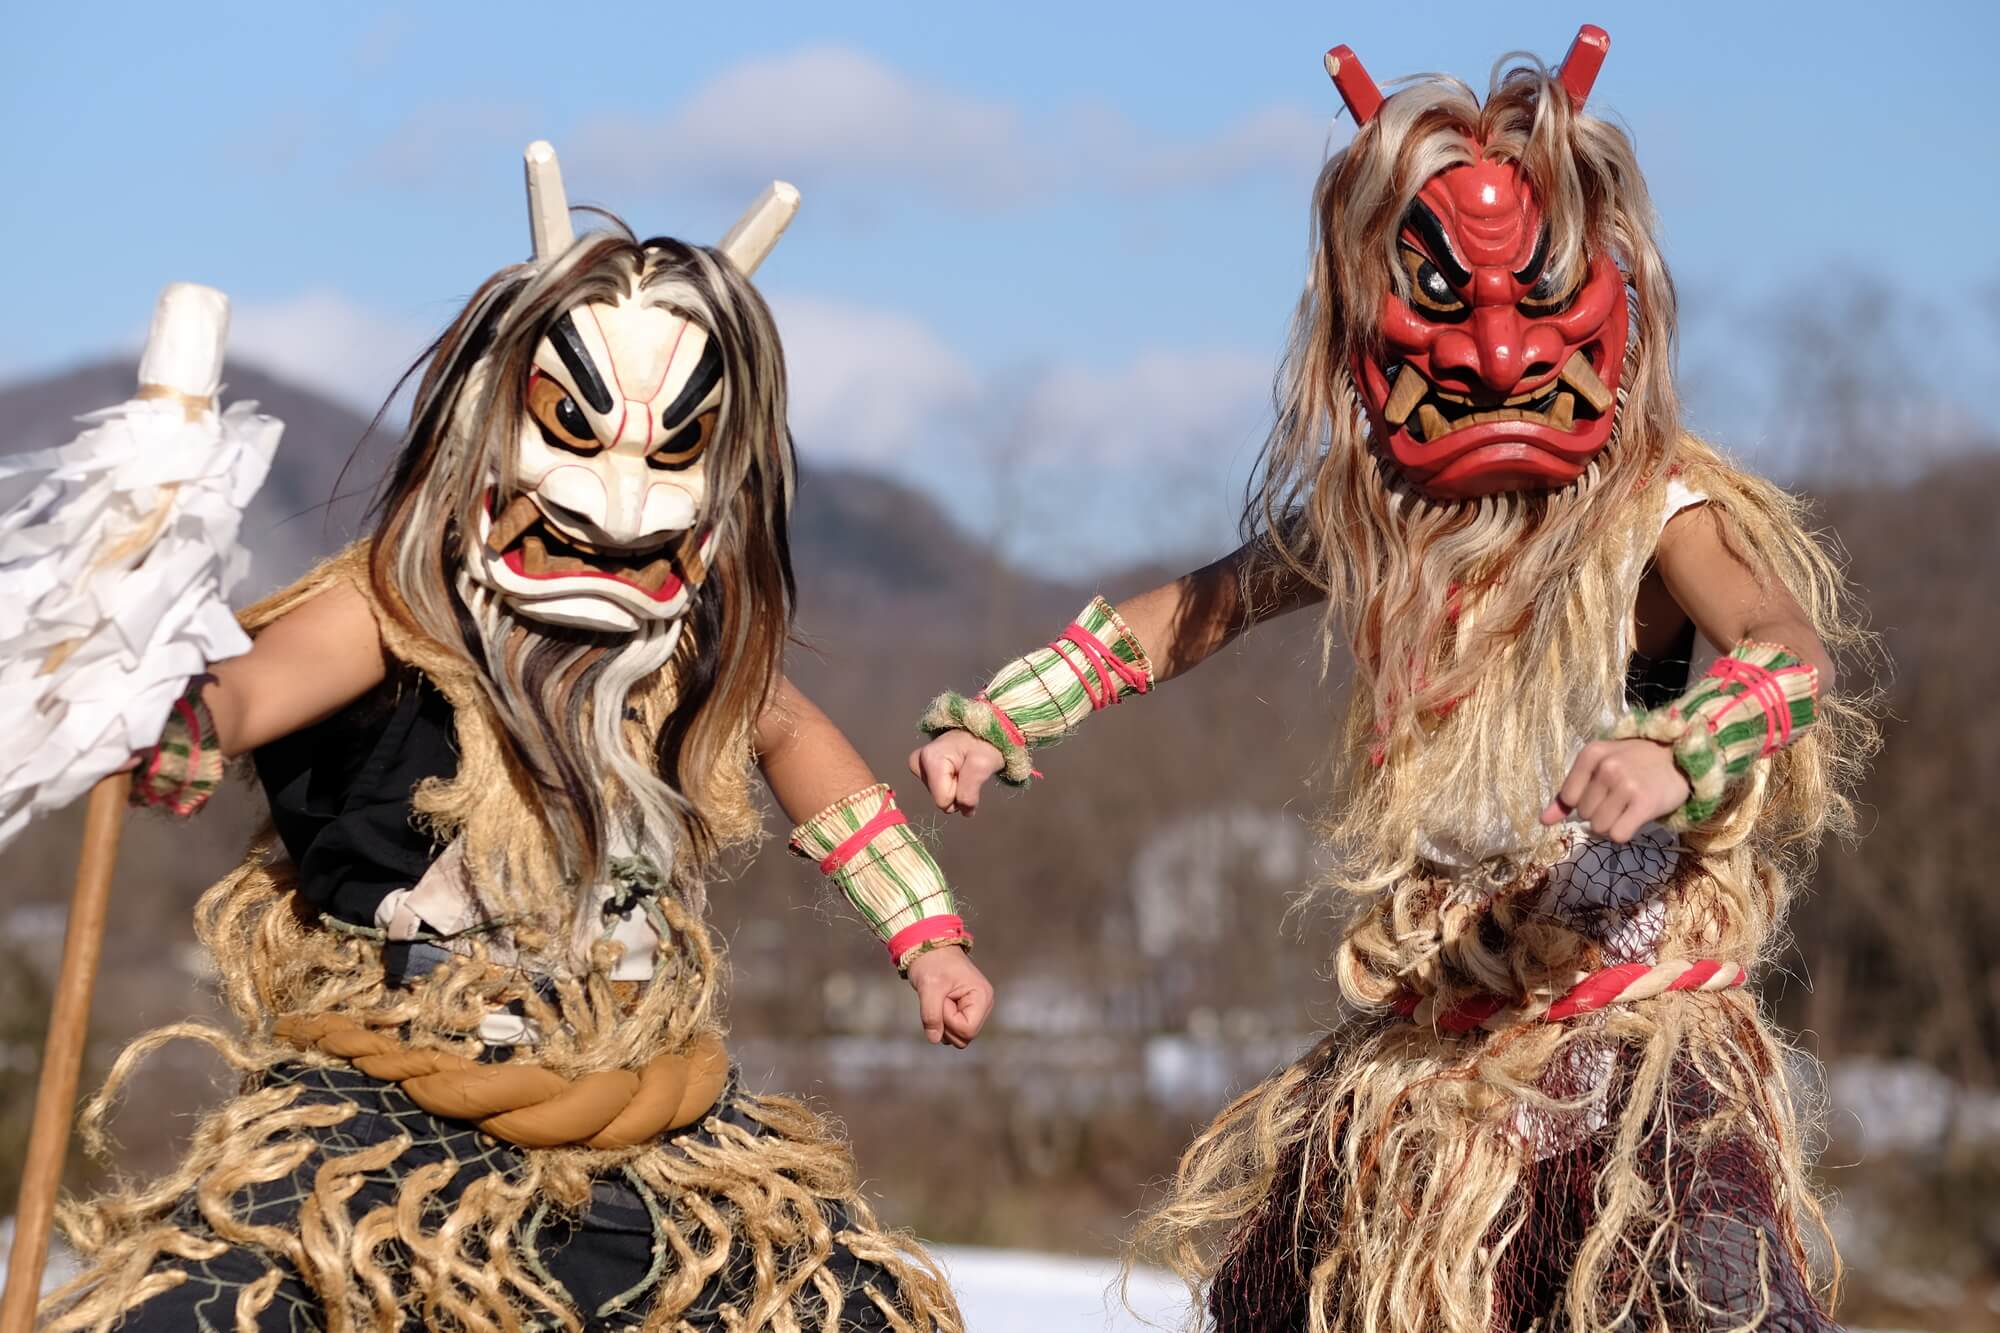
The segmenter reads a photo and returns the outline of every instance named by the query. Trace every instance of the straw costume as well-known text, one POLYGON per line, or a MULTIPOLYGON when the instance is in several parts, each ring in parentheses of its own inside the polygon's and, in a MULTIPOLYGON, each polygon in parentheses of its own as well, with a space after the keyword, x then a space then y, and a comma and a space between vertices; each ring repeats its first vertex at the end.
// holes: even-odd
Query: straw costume
POLYGON ((1669 363, 1676 309, 1644 183, 1625 135, 1584 108, 1609 39, 1586 27, 1557 72, 1531 60, 1499 69, 1484 101, 1457 80, 1425 75, 1386 97, 1344 46, 1326 60, 1358 131, 1318 178, 1310 275, 1279 384, 1278 416, 1246 514, 1251 540, 1236 557, 1117 609, 1099 600, 1049 646, 1007 665, 979 695, 942 695, 922 721, 936 757, 959 728, 990 741, 1003 780, 1030 782, 1035 752, 1100 708, 1149 690, 1261 617, 1322 601, 1327 655, 1344 645, 1354 660, 1335 806, 1323 821, 1334 897, 1351 910, 1334 970, 1352 1021, 1225 1109, 1186 1151, 1166 1202, 1142 1225, 1140 1245, 1197 1283, 1216 1331, 1824 1330, 1832 1251, 1805 1170, 1792 1060, 1744 984, 1772 956, 1805 861, 1823 832, 1851 824, 1844 793, 1874 735, 1857 706, 1826 691, 1799 651, 1863 649, 1840 574, 1786 493, 1737 469, 1681 428, 1669 363), (1669 525, 1717 537, 1762 604, 1790 606, 1800 643, 1709 644, 1655 564, 1669 525), (1617 836, 1546 809, 1573 768, 1636 737, 1658 744, 1685 781, 1685 804, 1617 836), (1232 621, 1209 636, 1191 606, 1233 605, 1232 621))
MULTIPOLYGON (((241 1093, 203 1118, 177 1171, 67 1208, 64 1226, 89 1268, 44 1305, 49 1329, 958 1329, 953 1300, 928 1258, 871 1216, 844 1141, 802 1103, 741 1088, 723 1042, 720 957, 705 922, 704 877, 724 850, 756 838, 761 822, 748 792, 754 725, 777 693, 793 595, 785 533, 794 480, 782 354, 768 310, 747 279, 796 208, 796 192, 775 185, 715 249, 609 229, 573 238, 551 152, 529 149, 536 258, 489 278, 432 350, 373 534, 241 617, 254 637, 334 595, 361 599, 382 640, 382 682, 323 720, 260 745, 253 758, 274 818, 239 869, 203 896, 196 923, 240 1032, 188 1022, 147 1035, 125 1051, 84 1120, 96 1148, 118 1087, 148 1053, 176 1038, 205 1041, 244 1074, 241 1093)), ((935 864, 876 785, 803 822, 793 841, 845 889, 905 968, 925 952, 971 942, 935 864)), ((198 688, 177 709, 137 785, 149 802, 188 812, 221 772, 214 721, 198 688)))

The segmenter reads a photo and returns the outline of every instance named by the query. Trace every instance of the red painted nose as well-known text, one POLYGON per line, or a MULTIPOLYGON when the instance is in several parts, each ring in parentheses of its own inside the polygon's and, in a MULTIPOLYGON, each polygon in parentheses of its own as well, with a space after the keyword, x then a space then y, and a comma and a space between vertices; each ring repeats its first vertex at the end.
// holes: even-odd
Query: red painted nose
POLYGON ((1525 342, 1527 329, 1517 310, 1511 306, 1476 308, 1472 317, 1474 339, 1477 348, 1479 376, 1486 386, 1495 392, 1505 395, 1514 393, 1530 362, 1525 342))
POLYGON ((1505 398, 1519 392, 1522 381, 1545 375, 1553 369, 1562 344, 1560 338, 1545 325, 1526 320, 1513 305, 1483 305, 1475 308, 1466 324, 1438 336, 1433 349, 1433 367, 1448 378, 1460 378, 1470 390, 1482 389, 1505 398))

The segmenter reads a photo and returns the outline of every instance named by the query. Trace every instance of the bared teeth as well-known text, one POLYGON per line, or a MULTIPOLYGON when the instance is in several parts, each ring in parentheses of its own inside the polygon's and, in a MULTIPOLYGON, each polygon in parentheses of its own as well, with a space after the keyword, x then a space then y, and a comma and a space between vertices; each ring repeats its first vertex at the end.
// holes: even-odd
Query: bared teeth
POLYGON ((518 537, 539 520, 539 511, 529 496, 523 495, 515 498, 503 512, 491 520, 487 541, 488 549, 496 555, 503 553, 518 537))
POLYGON ((1401 426, 1425 394, 1428 384, 1412 365, 1404 362, 1384 408, 1384 417, 1391 425, 1401 426))
POLYGON ((657 554, 628 556, 598 551, 560 531, 533 530, 541 519, 540 510, 527 497, 521 497, 489 525, 488 544, 497 556, 518 538, 522 573, 532 576, 555 577, 607 574, 657 597, 676 572, 675 557, 669 548, 656 548, 657 554))
POLYGON ((1550 427, 1566 432, 1574 429, 1574 409, 1577 395, 1567 391, 1559 391, 1547 412, 1529 408, 1504 406, 1467 413, 1456 418, 1446 418, 1438 408, 1427 402, 1419 407, 1416 414, 1424 443, 1431 443, 1448 434, 1478 425, 1515 422, 1550 427))
POLYGON ((699 587, 706 581, 707 567, 703 548, 704 536, 695 530, 690 530, 679 543, 678 558, 684 580, 689 586, 699 587))
POLYGON ((1431 404, 1425 402, 1418 410, 1418 419, 1426 442, 1432 442, 1452 429, 1450 424, 1439 410, 1431 404))
POLYGON ((1604 413, 1612 404, 1615 398, 1591 366, 1588 358, 1579 350, 1567 362, 1560 373, 1560 378, 1576 390, 1579 395, 1598 413, 1604 413))
POLYGON ((649 594, 658 594, 672 572, 672 561, 664 555, 627 575, 628 580, 649 594))
POLYGON ((1575 395, 1567 391, 1562 391, 1557 394, 1554 403, 1548 414, 1548 422, 1554 428, 1565 431, 1574 429, 1574 417, 1575 395))

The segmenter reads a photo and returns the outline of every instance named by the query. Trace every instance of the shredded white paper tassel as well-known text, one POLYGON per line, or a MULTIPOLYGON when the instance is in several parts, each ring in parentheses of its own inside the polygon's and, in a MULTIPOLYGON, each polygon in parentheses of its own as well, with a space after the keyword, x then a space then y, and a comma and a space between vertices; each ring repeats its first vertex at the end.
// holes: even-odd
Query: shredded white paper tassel
POLYGON ((189 398, 144 397, 79 418, 90 427, 68 446, 0 459, 0 480, 46 473, 33 491, 0 518, 0 819, 0 848, 9 843, 34 816, 68 804, 157 738, 174 701, 209 663, 240 655, 251 646, 225 600, 248 569, 249 556, 238 540, 243 510, 265 478, 283 427, 247 401, 190 416, 189 398))

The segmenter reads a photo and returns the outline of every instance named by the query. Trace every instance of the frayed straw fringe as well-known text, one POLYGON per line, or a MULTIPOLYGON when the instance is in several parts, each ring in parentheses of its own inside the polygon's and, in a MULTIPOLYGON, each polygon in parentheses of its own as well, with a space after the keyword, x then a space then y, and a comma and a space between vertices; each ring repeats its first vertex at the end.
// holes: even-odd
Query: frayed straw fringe
MULTIPOLYGON (((1672 1156, 1700 1146, 1656 1134, 1671 1068, 1689 1072, 1719 1109, 1694 1131, 1698 1141, 1740 1133, 1761 1161, 1789 1259, 1830 1300, 1840 1266, 1806 1170, 1805 1133, 1785 1070, 1811 1061, 1784 1050, 1747 995, 1666 996, 1556 1026, 1450 1038, 1407 1024, 1365 1019, 1228 1107, 1185 1153, 1164 1205, 1141 1225, 1137 1252, 1169 1263, 1195 1286, 1211 1281, 1263 1207, 1289 1199, 1311 1333, 1486 1333, 1493 1326, 1497 1275, 1527 1222, 1525 1177, 1546 1137, 1605 1145, 1607 1160, 1591 1187, 1589 1222, 1561 1288, 1559 1326, 1578 1332, 1652 1324, 1659 1302, 1692 1297, 1628 1278, 1674 1252, 1688 1218, 1637 1170, 1642 1152, 1672 1156), (1609 1053, 1627 1092, 1609 1125, 1592 1126, 1586 1102, 1603 1111, 1602 1093, 1553 1096, 1548 1088, 1574 1065, 1609 1053), (1808 1232, 1831 1262, 1816 1274, 1806 1266, 1808 1232)), ((1597 518, 1605 537, 1558 562, 1566 577, 1531 581, 1530 620, 1545 626, 1540 649, 1504 633, 1518 618, 1502 616, 1496 640, 1476 637, 1493 604, 1470 601, 1443 634, 1445 661, 1479 666, 1454 706, 1384 735, 1381 699, 1358 682, 1336 764, 1345 771, 1344 805, 1321 825, 1334 854, 1329 893, 1349 922, 1333 968, 1345 1000, 1378 1017, 1404 991, 1432 997, 1439 1012, 1480 994, 1524 1004, 1605 963, 1599 944, 1536 908, 1552 848, 1528 842, 1487 867, 1480 882, 1426 861, 1418 833, 1461 832, 1468 847, 1493 834, 1487 812, 1460 794, 1487 791, 1510 798, 1516 824, 1530 824, 1574 744, 1592 733, 1624 663, 1599 649, 1630 610, 1638 568, 1632 543, 1659 514, 1658 472, 1646 486, 1598 484, 1589 502, 1623 511, 1597 518)), ((1823 835, 1854 830, 1848 793, 1878 741, 1868 694, 1850 689, 1825 698, 1821 723, 1784 751, 1756 762, 1721 810, 1682 839, 1676 876, 1660 893, 1659 957, 1726 959, 1753 970, 1781 949, 1787 912, 1823 835)), ((1874 654, 1835 558, 1808 533, 1801 503, 1684 436, 1673 451, 1683 481, 1706 496, 1736 555, 1793 595, 1830 652, 1854 668, 1874 654)))
MULTIPOLYGON (((1345 650, 1355 661, 1345 724, 1332 749, 1337 801, 1319 826, 1333 863, 1325 888, 1348 927, 1334 967, 1344 998, 1368 1018, 1236 1101, 1186 1152, 1165 1204, 1141 1226, 1139 1248, 1204 1284, 1259 1209, 1297 1200, 1284 1258, 1302 1265, 1312 1333, 1490 1333, 1496 1271, 1524 1225, 1524 1179, 1543 1133, 1606 1147, 1590 1226, 1567 1274, 1556 1323, 1577 1333, 1615 1326, 1632 1291, 1611 1277, 1666 1251, 1680 1224, 1675 1199, 1645 1185, 1634 1165, 1675 1069, 1712 1094, 1715 1133, 1742 1128, 1774 1187, 1785 1247, 1801 1258, 1800 1222, 1823 1235, 1777 1042, 1746 995, 1671 995, 1563 1024, 1453 1039, 1380 1017, 1397 994, 1415 990, 1446 1010, 1475 993, 1522 1003, 1605 961, 1593 940, 1530 908, 1561 840, 1535 818, 1580 746, 1619 708, 1636 590, 1658 538, 1669 476, 1700 492, 1745 567, 1790 593, 1845 672, 1874 656, 1835 555, 1816 539, 1796 498, 1735 468, 1682 428, 1671 363, 1676 300, 1654 237, 1655 215, 1629 142, 1615 127, 1577 110, 1549 70, 1503 64, 1484 102, 1463 84, 1431 76, 1414 80, 1322 172, 1314 194, 1313 257, 1277 388, 1277 416, 1244 510, 1248 533, 1326 595, 1321 662, 1345 650), (1386 471, 1353 385, 1357 358, 1380 358, 1377 311, 1402 281, 1396 255, 1405 207, 1423 180, 1473 158, 1519 161, 1545 213, 1552 271, 1576 273, 1594 252, 1612 254, 1626 275, 1632 328, 1612 442, 1578 483, 1548 495, 1443 503, 1416 494, 1386 471), (1551 1097, 1551 1079, 1604 1054, 1628 1092, 1610 1124, 1599 1129, 1576 1097, 1551 1097)), ((1853 831, 1848 791, 1877 742, 1866 695, 1831 693, 1811 734, 1755 768, 1721 811, 1685 837, 1656 946, 1662 958, 1720 958, 1751 968, 1777 953, 1791 896, 1823 834, 1853 831)))
MULTIPOLYGON (((1498 1283, 1530 1217, 1521 1181, 1536 1152, 1522 1132, 1524 1115, 1540 1134, 1607 1135, 1608 1151, 1584 1204, 1594 1213, 1553 1309, 1505 1313, 1548 1317, 1576 1332, 1655 1326, 1662 1309, 1684 1296, 1653 1285, 1673 1264, 1683 1227, 1697 1219, 1654 1178, 1674 1159, 1730 1137, 1758 1143, 1773 1185, 1787 1259, 1809 1272, 1800 1222, 1824 1238, 1825 1220, 1807 1180, 1781 1052, 1747 997, 1676 995, 1567 1024, 1450 1041, 1402 1023, 1363 1022, 1241 1097, 1209 1126, 1183 1156, 1170 1202, 1147 1221, 1141 1244, 1181 1272, 1196 1295, 1225 1257, 1215 1245, 1235 1241, 1274 1195, 1294 1208, 1289 1225, 1312 1333, 1363 1329, 1373 1333, 1490 1333, 1505 1296, 1498 1283), (1621 1052, 1622 1103, 1612 1124, 1595 1132, 1576 1128, 1602 1093, 1556 1097, 1543 1090, 1546 1071, 1607 1048, 1621 1052), (1670 1070, 1692 1070, 1713 1095, 1714 1113, 1692 1125, 1669 1114, 1670 1070)), ((1826 1298, 1837 1284, 1837 1263, 1817 1284, 1826 1298)))
MULTIPOLYGON (((546 1320, 579 1329, 583 1318, 518 1238, 588 1202, 593 1178, 618 1173, 668 1205, 654 1216, 666 1257, 643 1326, 670 1330, 713 1275, 747 1255, 756 1275, 755 1296, 731 1328, 832 1331, 843 1297, 825 1264, 836 1242, 889 1272, 900 1291, 870 1295, 896 1329, 957 1331, 961 1324, 943 1276, 909 1238, 881 1229, 859 1193, 849 1150, 826 1123, 800 1103, 775 1096, 737 1099, 769 1132, 754 1136, 717 1118, 707 1122, 714 1142, 658 1142, 624 1150, 523 1149, 518 1170, 477 1178, 440 1218, 437 1196, 461 1168, 452 1161, 421 1166, 400 1182, 394 1202, 355 1218, 347 1208, 365 1173, 382 1170, 411 1144, 407 1135, 323 1162, 292 1226, 251 1225, 236 1213, 238 1192, 287 1177, 320 1146, 307 1132, 344 1122, 356 1107, 299 1102, 297 1087, 256 1085, 278 1064, 341 1065, 276 1038, 273 1024, 287 1015, 337 1014, 421 1048, 476 1056, 480 1019, 513 1004, 540 1033, 534 1060, 569 1079, 604 1069, 633 1069, 721 1028, 716 1006, 724 969, 703 920, 699 880, 680 872, 656 899, 671 934, 635 1004, 620 999, 607 977, 612 958, 602 946, 582 961, 565 955, 571 905, 556 873, 547 835, 519 798, 524 780, 462 665, 412 639, 381 617, 390 651, 426 672, 457 708, 458 775, 420 790, 416 806, 440 837, 502 852, 469 858, 481 907, 510 922, 519 953, 552 961, 553 987, 538 988, 532 971, 495 965, 480 945, 409 989, 388 986, 376 942, 322 927, 294 891, 293 871, 267 831, 238 869, 205 893, 196 910, 196 931, 218 970, 220 996, 243 1028, 238 1036, 204 1023, 182 1023, 145 1035, 126 1048, 79 1121, 88 1150, 109 1157, 108 1119, 136 1066, 168 1041, 205 1042, 243 1076, 247 1090, 203 1117, 179 1168, 151 1185, 126 1184, 88 1202, 64 1201, 58 1222, 87 1263, 86 1272, 44 1300, 41 1315, 52 1332, 110 1329, 126 1311, 185 1279, 173 1261, 211 1259, 226 1246, 250 1246, 295 1271, 322 1305, 329 1330, 398 1328, 418 1293, 425 1327, 508 1331, 546 1320), (181 1228, 174 1213, 190 1200, 207 1235, 181 1228), (823 1208, 841 1204, 854 1226, 833 1234, 823 1208)), ((356 546, 243 617, 261 626, 340 579, 367 593, 365 546, 356 546)), ((277 1268, 239 1296, 237 1323, 248 1328, 278 1293, 277 1268)), ((713 826, 740 834, 755 817, 744 787, 740 808, 712 811, 713 826)), ((665 684, 635 702, 653 729, 672 703, 665 684)))
MULTIPOLYGON (((1561 1289, 1560 1325, 1577 1333, 1618 1328, 1629 1313, 1650 1328, 1662 1301, 1689 1297, 1628 1276, 1668 1267, 1685 1223, 1681 1202, 1639 1173, 1640 1156, 1697 1152, 1701 1143, 1734 1133, 1755 1146, 1790 1260, 1827 1302, 1838 1288, 1839 1262, 1806 1169, 1806 1132, 1785 1070, 1811 1061, 1782 1047, 1748 995, 1670 995, 1559 1025, 1453 1038, 1380 1017, 1399 993, 1435 996, 1439 1012, 1482 994, 1522 1004, 1605 962, 1597 943, 1536 909, 1542 869, 1530 862, 1490 896, 1465 894, 1457 877, 1411 862, 1383 887, 1351 862, 1335 875, 1351 917, 1333 969, 1345 999, 1368 1017, 1236 1101, 1186 1150, 1164 1205, 1141 1225, 1137 1252, 1169 1263, 1196 1288, 1210 1281, 1267 1200, 1296 1200, 1293 1223, 1313 1333, 1489 1333, 1499 1272, 1527 1220, 1524 1174, 1554 1139, 1607 1145, 1606 1161, 1590 1190, 1591 1218, 1561 1289), (1548 1091, 1560 1074, 1608 1051, 1627 1092, 1608 1126, 1589 1124, 1590 1107, 1604 1108, 1603 1090, 1548 1091), (1718 1109, 1684 1142, 1676 1125, 1660 1130, 1671 1069, 1690 1071, 1718 1109), (1807 1233, 1831 1262, 1816 1273, 1807 1266, 1807 1233)), ((1754 969, 1781 947, 1786 912, 1822 833, 1852 828, 1847 790, 1876 743, 1867 697, 1829 698, 1825 722, 1788 749, 1756 763, 1726 806, 1683 840, 1675 879, 1660 892, 1659 957, 1721 957, 1754 969)), ((1800 526, 1796 502, 1685 441, 1689 484, 1707 494, 1748 563, 1776 571, 1835 653, 1866 654, 1870 639, 1853 621, 1837 568, 1800 526)))
MULTIPOLYGON (((124 1312, 176 1282, 172 1260, 212 1258, 222 1244, 253 1247, 297 1272, 324 1306, 329 1328, 394 1328, 416 1292, 426 1328, 513 1329, 535 1318, 581 1328, 581 1317, 518 1239, 537 1230, 536 1209, 580 1210, 593 1179, 615 1172, 671 1204, 655 1221, 672 1256, 652 1297, 646 1327, 668 1328, 722 1267, 747 1254, 757 1277, 755 1304, 739 1313, 742 1329, 798 1330, 842 1299, 824 1266, 836 1242, 891 1272, 900 1292, 875 1296, 897 1328, 957 1330, 957 1313, 940 1273, 907 1239, 880 1229, 860 1195, 847 1149, 819 1118, 796 1101, 766 1097, 740 1101, 769 1133, 711 1120, 714 1141, 603 1152, 578 1149, 524 1150, 519 1171, 478 1178, 441 1220, 425 1207, 461 1168, 451 1161, 418 1168, 400 1183, 395 1204, 353 1217, 345 1206, 366 1172, 380 1171, 410 1146, 407 1135, 325 1162, 293 1228, 247 1225, 232 1210, 239 1191, 288 1176, 320 1145, 301 1131, 342 1123, 354 1106, 297 1103, 297 1087, 245 1091, 202 1119, 181 1167, 163 1180, 64 1205, 59 1223, 90 1267, 43 1304, 49 1330, 108 1330, 124 1312), (174 1210, 191 1198, 207 1236, 177 1227, 174 1210), (855 1225, 836 1235, 825 1222, 824 1204, 843 1204, 855 1225)), ((261 846, 248 864, 206 893, 196 913, 199 933, 222 967, 223 993, 246 1023, 242 1037, 190 1022, 146 1035, 121 1054, 105 1086, 84 1109, 84 1142, 101 1155, 111 1148, 104 1127, 130 1074, 147 1055, 173 1039, 202 1040, 251 1081, 280 1063, 337 1064, 274 1039, 270 1024, 280 1014, 339 1012, 371 1027, 400 1030, 411 1043, 470 1053, 478 1018, 496 1005, 517 1001, 550 1037, 536 1058, 569 1074, 621 1064, 705 1030, 718 966, 704 930, 668 898, 668 917, 696 957, 682 973, 647 987, 629 1018, 600 977, 562 983, 553 1005, 523 979, 471 957, 407 991, 388 988, 375 943, 324 931, 300 918, 283 867, 265 865, 261 846)), ((252 1317, 276 1292, 276 1277, 244 1294, 241 1313, 252 1317)))

